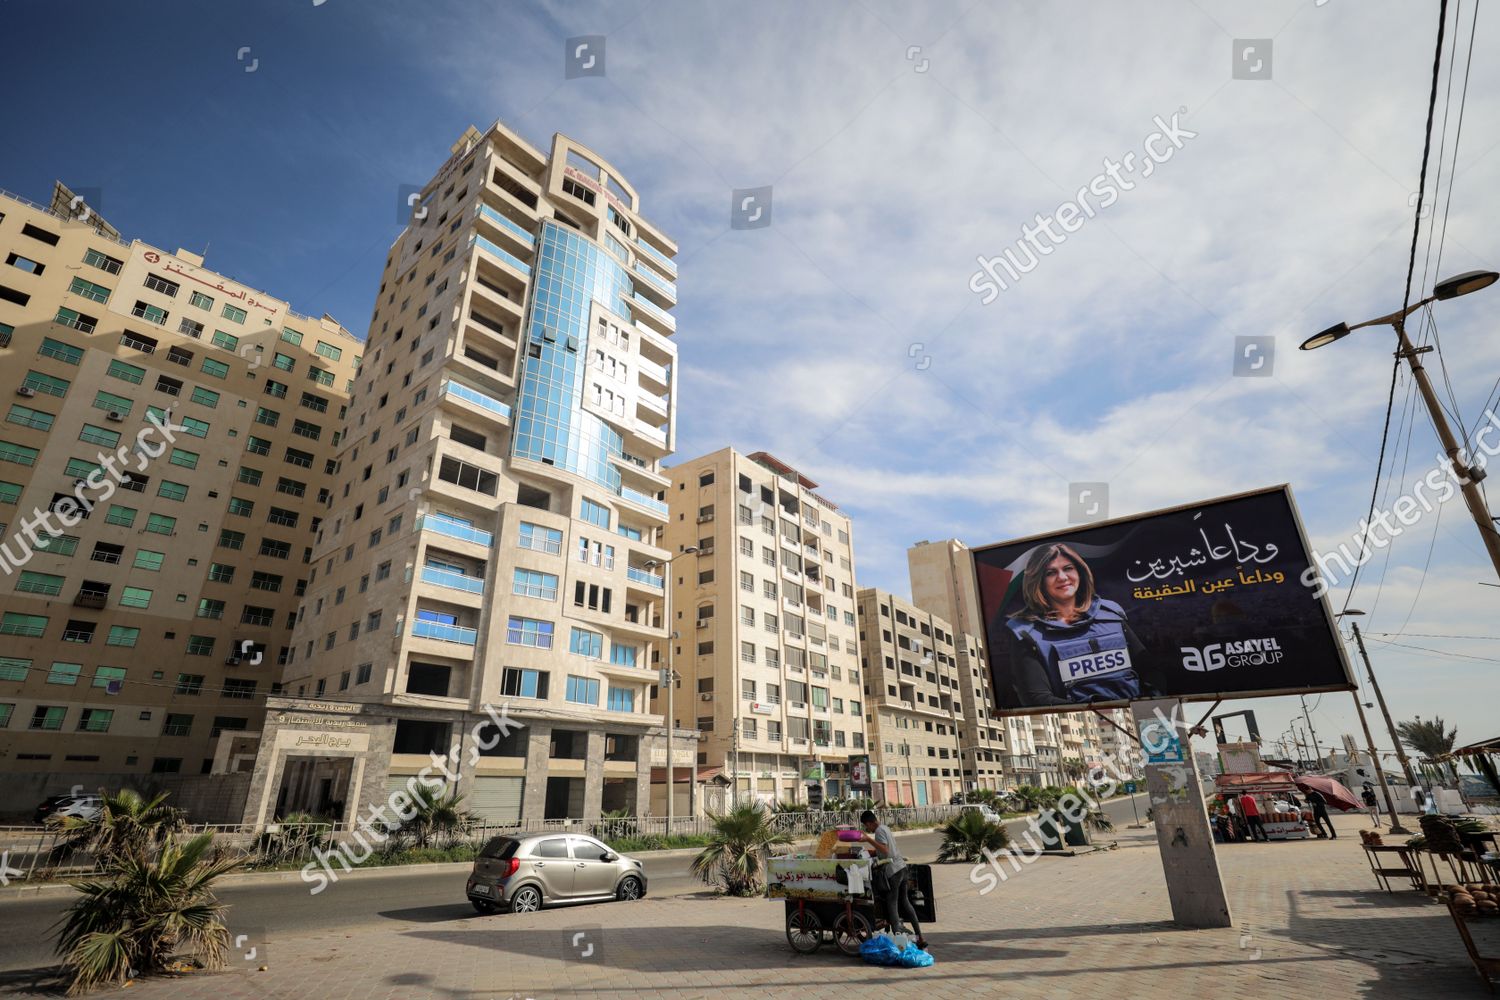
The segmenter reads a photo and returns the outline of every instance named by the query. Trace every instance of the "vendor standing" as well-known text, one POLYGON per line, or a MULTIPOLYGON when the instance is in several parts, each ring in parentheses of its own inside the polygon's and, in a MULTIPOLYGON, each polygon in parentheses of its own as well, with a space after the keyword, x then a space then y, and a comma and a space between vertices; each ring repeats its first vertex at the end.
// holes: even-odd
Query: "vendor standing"
POLYGON ((917 946, 925 950, 927 945, 908 891, 908 878, 910 873, 888 826, 880 822, 874 811, 866 810, 859 816, 866 833, 860 838, 872 847, 877 856, 877 863, 885 868, 887 885, 883 893, 888 923, 891 933, 899 932, 901 925, 898 906, 903 910, 911 925, 917 946))

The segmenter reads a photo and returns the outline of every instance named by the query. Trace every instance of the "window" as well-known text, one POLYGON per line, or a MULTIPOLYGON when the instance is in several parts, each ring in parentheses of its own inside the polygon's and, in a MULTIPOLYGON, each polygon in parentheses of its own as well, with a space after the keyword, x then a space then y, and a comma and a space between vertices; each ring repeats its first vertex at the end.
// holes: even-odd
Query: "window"
POLYGON ((588 584, 581 580, 575 582, 574 606, 608 614, 611 609, 612 592, 610 588, 600 586, 596 584, 588 584))
POLYGON ((280 416, 279 412, 265 407, 257 407, 257 411, 254 420, 257 423, 272 427, 276 427, 279 422, 280 416))
MULTIPOLYGON (((87 644, 92 642, 96 628, 96 623, 90 621, 70 620, 65 625, 62 637, 64 642, 87 644)), ((109 584, 94 584, 86 580, 81 591, 81 596, 93 597, 97 596, 103 599, 107 598, 109 584)))
POLYGON ((133 526, 134 521, 138 511, 133 508, 112 504, 109 508, 105 520, 107 524, 129 527, 133 526))
POLYGON ((206 358, 201 362, 200 371, 210 376, 222 379, 227 377, 230 369, 228 364, 211 358, 206 358))
POLYGON ((18 503, 23 489, 21 484, 6 482, 0 482, 0 504, 9 504, 14 505, 18 503))
POLYGON ((286 384, 271 379, 267 379, 265 384, 264 393, 277 398, 287 398, 289 388, 286 384))
POLYGON ((60 594, 65 577, 30 571, 23 571, 15 588, 17 592, 38 594, 55 596, 60 594))
POLYGON ((296 362, 292 357, 276 352, 273 356, 273 367, 289 373, 294 371, 296 362))
POLYGON ((316 342, 315 349, 316 354, 334 361, 340 360, 342 356, 342 350, 320 340, 316 342))
POLYGON ((173 448, 168 463, 188 469, 196 469, 200 457, 199 453, 173 448))
POLYGON ((321 385, 330 386, 334 384, 334 377, 332 372, 322 369, 316 366, 309 366, 307 378, 321 385))
POLYGON ((292 431, 295 434, 315 441, 320 439, 322 429, 319 425, 298 419, 294 419, 292 431))
POLYGON ((548 696, 548 685, 549 675, 545 672, 533 669, 505 667, 502 676, 502 695, 514 697, 524 697, 545 700, 548 696))
POLYGON ((181 426, 185 433, 200 438, 206 438, 211 426, 209 423, 195 418, 187 417, 181 418, 181 426))
POLYGON ((567 679, 565 696, 568 701, 597 707, 599 694, 599 680, 572 675, 568 675, 567 679))
POLYGON ((612 664, 629 667, 636 667, 638 662, 639 650, 636 646, 613 642, 611 648, 611 655, 610 660, 612 664))
MULTIPOLYGON (((136 551, 133 564, 134 568, 142 569, 154 572, 160 572, 164 559, 164 553, 142 549, 136 551)), ((101 545, 106 543, 96 543, 96 555, 101 545)))
POLYGON ((84 259, 84 263, 97 268, 111 274, 119 274, 124 262, 93 249, 87 249, 84 259))
POLYGON ((170 713, 165 717, 162 736, 186 736, 190 734, 193 718, 191 714, 170 713))
POLYGON ((215 301, 212 297, 198 291, 193 291, 190 295, 189 301, 190 305, 201 309, 208 310, 212 310, 215 301))
POLYGON ((278 477, 278 482, 276 488, 277 492, 300 498, 304 496, 306 491, 306 484, 301 482, 283 477, 278 477))
POLYGON ((215 346, 233 352, 237 350, 239 338, 233 335, 220 331, 216 330, 211 339, 211 343, 215 346))
POLYGON ((220 398, 220 393, 200 387, 195 387, 190 396, 190 400, 194 403, 206 406, 210 408, 216 408, 220 398))
POLYGON ((171 536, 176 534, 175 526, 177 518, 164 515, 154 514, 149 514, 145 529, 148 532, 171 536))
POLYGON ((82 668, 81 664, 58 662, 52 662, 46 681, 49 684, 55 684, 72 686, 76 684, 82 668))
POLYGON ((121 668, 109 666, 98 666, 91 686, 109 690, 114 684, 116 692, 122 688, 127 672, 125 668, 121 668))
POLYGON ((163 480, 159 485, 157 496, 176 501, 185 501, 188 495, 189 489, 186 485, 163 480))
POLYGON ((110 290, 79 277, 75 277, 70 284, 69 291, 97 303, 107 303, 110 294, 110 290))
POLYGON ((37 705, 30 723, 30 729, 49 731, 61 730, 67 711, 66 706, 49 706, 37 705))
POLYGON ((267 523, 275 524, 280 526, 295 527, 299 520, 300 516, 297 512, 273 506, 269 511, 267 518, 267 523))
POLYGON ((220 533, 217 544, 220 547, 237 550, 242 549, 245 541, 245 533, 223 529, 220 533))
POLYGON ((303 340, 303 334, 285 327, 280 335, 280 340, 300 346, 303 340))
POLYGON ((558 579, 556 575, 518 568, 514 572, 513 593, 518 596, 524 596, 549 600, 556 600, 558 592, 558 579))
POLYGON ((624 688, 611 686, 609 689, 607 707, 609 711, 634 712, 635 688, 624 688))
POLYGON ((122 607, 143 609, 149 607, 154 592, 150 589, 128 586, 124 586, 118 605, 122 607))
POLYGON ((197 635, 190 635, 187 645, 187 655, 211 656, 215 643, 214 637, 197 635))
POLYGON ((269 456, 271 451, 271 441, 253 436, 248 436, 247 445, 247 451, 256 454, 264 456, 269 456))
POLYGON ((260 554, 274 558, 289 559, 291 548, 290 543, 273 539, 263 539, 259 548, 260 554))
POLYGON ((24 681, 28 673, 32 660, 5 656, 0 658, 0 681, 24 681))
POLYGON ((562 537, 562 531, 522 521, 519 528, 519 545, 523 548, 555 555, 560 553, 562 537))
POLYGON ((252 573, 251 588, 271 592, 280 592, 283 585, 283 576, 256 571, 252 573))
POLYGON ((288 447, 285 452, 284 459, 287 463, 304 468, 311 468, 313 464, 313 460, 314 456, 312 454, 288 447))
POLYGON ((740 572, 740 589, 745 592, 754 593, 754 578, 753 574, 747 571, 740 572))
POLYGON ((602 659, 603 634, 576 627, 572 627, 570 645, 570 653, 593 659, 602 659))
POLYGON ((140 632, 140 628, 115 625, 110 627, 106 645, 132 648, 136 646, 140 632))
POLYGON ((223 307, 221 314, 222 317, 236 323, 243 324, 247 317, 247 311, 226 303, 223 307))
POLYGON ((530 619, 511 615, 508 620, 507 643, 546 649, 551 649, 553 645, 553 633, 554 627, 553 622, 530 619))
POLYGON ((204 598, 200 600, 196 614, 197 617, 207 619, 222 619, 225 607, 225 601, 204 598))
POLYGON ((226 678, 223 683, 222 696, 227 699, 243 699, 247 700, 253 698, 257 685, 257 681, 252 679, 226 678))
POLYGON ((610 524, 610 509, 594 502, 584 497, 581 502, 580 518, 585 521, 608 531, 610 524))
POLYGON ((10 442, 0 441, 0 461, 6 461, 25 466, 33 466, 39 453, 38 449, 17 445, 10 442))
POLYGON ((92 708, 81 709, 77 731, 103 733, 108 732, 114 711, 106 709, 92 708))
POLYGON ((49 338, 44 337, 41 346, 38 350, 38 356, 43 356, 55 359, 71 365, 79 365, 84 355, 84 349, 77 347, 49 338))

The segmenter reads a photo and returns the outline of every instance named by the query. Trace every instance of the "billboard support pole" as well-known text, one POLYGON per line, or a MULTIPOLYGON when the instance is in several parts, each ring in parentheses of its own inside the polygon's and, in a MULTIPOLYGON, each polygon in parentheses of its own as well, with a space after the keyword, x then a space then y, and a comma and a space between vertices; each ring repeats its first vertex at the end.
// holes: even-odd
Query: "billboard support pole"
POLYGON ((1191 756, 1191 739, 1181 700, 1173 698, 1131 702, 1131 708, 1144 755, 1146 786, 1150 799, 1174 923, 1187 928, 1222 928, 1232 926, 1232 918, 1218 863, 1199 776, 1191 756))

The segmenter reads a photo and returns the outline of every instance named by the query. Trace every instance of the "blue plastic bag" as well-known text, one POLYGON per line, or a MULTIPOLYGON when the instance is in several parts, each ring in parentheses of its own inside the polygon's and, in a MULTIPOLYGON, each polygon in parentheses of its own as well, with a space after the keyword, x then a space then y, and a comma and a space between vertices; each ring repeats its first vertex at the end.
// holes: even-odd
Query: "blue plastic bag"
POLYGON ((878 934, 863 942, 860 947, 861 956, 868 963, 885 966, 898 966, 914 968, 927 967, 934 964, 934 959, 929 953, 917 947, 916 943, 908 942, 904 949, 898 950, 890 936, 883 934, 878 934))

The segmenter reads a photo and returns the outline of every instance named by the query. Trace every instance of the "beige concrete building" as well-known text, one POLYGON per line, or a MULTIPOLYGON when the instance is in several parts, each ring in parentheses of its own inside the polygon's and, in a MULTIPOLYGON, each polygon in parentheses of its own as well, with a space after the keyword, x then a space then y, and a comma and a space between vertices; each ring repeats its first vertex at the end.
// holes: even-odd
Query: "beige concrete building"
POLYGON ((257 731, 290 647, 291 622, 310 574, 308 562, 332 489, 339 428, 363 346, 334 320, 297 314, 284 301, 206 267, 202 255, 126 240, 59 184, 50 208, 0 194, 0 363, 6 370, 6 418, 0 426, 0 743, 0 770, 14 777, 54 775, 47 791, 105 784, 118 774, 197 775, 249 765, 220 734, 257 731))
MULTIPOLYGON (((822 767, 821 787, 829 797, 850 795, 849 758, 866 753, 865 705, 856 635, 852 530, 849 517, 816 491, 817 483, 763 451, 746 456, 728 448, 673 466, 666 545, 675 554, 694 546, 698 552, 674 556, 672 564, 672 618, 678 635, 671 664, 679 677, 673 703, 678 727, 701 730, 696 762, 705 769, 721 769, 731 780, 732 798, 807 802, 805 777, 816 764, 822 767)), ((665 698, 656 698, 655 710, 665 712, 665 698)))
MULTIPOLYGON (((888 592, 866 587, 858 592, 861 664, 865 670, 871 743, 878 779, 875 798, 880 802, 908 805, 946 804, 951 796, 964 789, 960 731, 964 723, 962 690, 970 686, 960 665, 956 640, 947 622, 888 592)), ((967 637, 962 640, 966 653, 972 648, 967 637)))
POLYGON ((579 819, 617 808, 644 815, 660 723, 647 695, 665 632, 664 585, 656 566, 666 558, 667 479, 658 463, 672 451, 676 389, 675 244, 644 217, 635 188, 599 155, 560 134, 540 149, 498 122, 483 132, 470 128, 413 200, 413 217, 388 254, 340 455, 338 482, 314 544, 307 594, 298 611, 282 700, 264 732, 246 819, 255 824, 290 809, 309 808, 350 819, 446 754, 466 807, 494 823, 579 819), (503 705, 519 730, 497 726, 485 707, 503 705))

